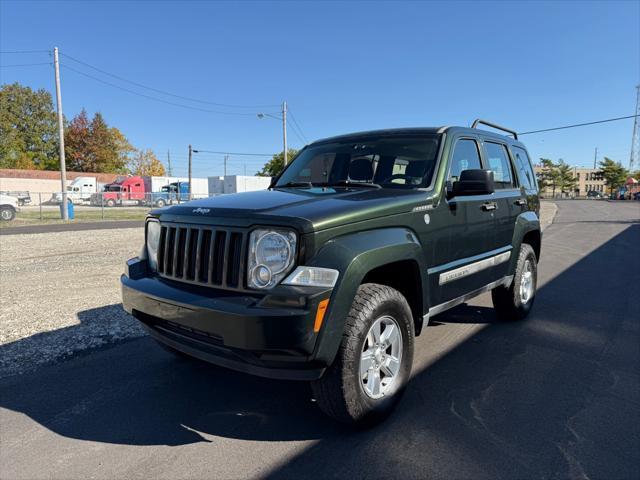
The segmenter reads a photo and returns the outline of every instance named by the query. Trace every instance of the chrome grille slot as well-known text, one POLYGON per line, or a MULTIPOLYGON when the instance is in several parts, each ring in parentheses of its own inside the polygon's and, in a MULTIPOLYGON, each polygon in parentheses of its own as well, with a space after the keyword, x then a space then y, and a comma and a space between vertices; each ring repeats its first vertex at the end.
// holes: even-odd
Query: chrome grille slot
POLYGON ((226 289, 239 290, 244 290, 244 275, 246 248, 246 232, 223 227, 166 223, 161 225, 160 240, 158 248, 158 274, 164 278, 189 283, 226 289))

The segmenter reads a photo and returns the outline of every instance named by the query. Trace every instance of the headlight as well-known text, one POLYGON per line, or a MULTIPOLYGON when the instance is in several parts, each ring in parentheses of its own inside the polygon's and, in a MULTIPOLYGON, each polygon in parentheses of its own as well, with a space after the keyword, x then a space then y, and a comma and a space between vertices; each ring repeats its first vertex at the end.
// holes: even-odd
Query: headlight
POLYGON ((296 246, 296 235, 292 231, 259 229, 253 231, 250 236, 248 270, 248 284, 250 288, 264 289, 271 288, 281 281, 293 266, 295 260, 296 246))
POLYGON ((149 220, 146 224, 146 239, 147 259, 150 270, 155 271, 157 270, 157 255, 161 229, 160 224, 157 220, 149 220))

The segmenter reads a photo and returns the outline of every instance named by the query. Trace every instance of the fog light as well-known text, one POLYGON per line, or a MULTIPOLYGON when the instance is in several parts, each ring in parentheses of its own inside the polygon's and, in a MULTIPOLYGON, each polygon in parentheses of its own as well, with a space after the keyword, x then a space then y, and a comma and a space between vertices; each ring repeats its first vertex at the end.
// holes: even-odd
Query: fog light
POLYGON ((272 278, 272 272, 267 266, 263 265, 257 265, 254 269, 253 274, 253 278, 255 285, 261 288, 267 286, 271 282, 272 278))

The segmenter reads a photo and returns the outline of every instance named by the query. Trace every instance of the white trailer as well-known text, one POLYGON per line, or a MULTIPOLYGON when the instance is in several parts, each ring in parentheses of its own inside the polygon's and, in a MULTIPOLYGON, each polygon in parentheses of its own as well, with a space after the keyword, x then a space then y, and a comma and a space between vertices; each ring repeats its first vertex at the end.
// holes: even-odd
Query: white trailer
POLYGON ((208 178, 208 190, 210 195, 218 195, 224 193, 224 176, 213 176, 208 178))
MULTIPOLYGON (((223 177, 223 193, 227 194, 230 193, 236 193, 260 190, 266 190, 269 186, 271 181, 271 177, 250 176, 234 175, 223 177)), ((210 178, 210 186, 211 184, 211 176, 210 178)))
POLYGON ((209 196, 209 182, 207 178, 192 178, 191 187, 191 193, 193 199, 205 198, 209 196))

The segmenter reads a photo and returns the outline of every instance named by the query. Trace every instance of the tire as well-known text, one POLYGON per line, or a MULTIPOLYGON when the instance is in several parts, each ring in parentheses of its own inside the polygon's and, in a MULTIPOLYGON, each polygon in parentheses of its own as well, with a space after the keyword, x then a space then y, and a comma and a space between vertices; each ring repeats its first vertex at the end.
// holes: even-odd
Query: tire
POLYGON ((521 246, 513 280, 509 288, 504 286, 498 287, 492 290, 492 300, 498 319, 506 321, 514 321, 524 319, 530 312, 534 302, 535 298, 537 283, 537 259, 532 247, 524 242, 521 246))
POLYGON ((161 208, 165 206, 165 201, 162 199, 158 199, 156 202, 156 206, 159 208, 161 208))
POLYGON ((115 201, 112 199, 108 199, 106 203, 106 206, 109 207, 114 207, 115 205, 115 201))
POLYGON ((0 219, 3 221, 11 221, 15 219, 16 214, 15 210, 11 207, 0 207, 0 219))
POLYGON ((391 413, 400 400, 409 378, 412 366, 414 346, 414 324, 410 307, 403 295, 391 287, 370 283, 359 287, 347 317, 341 345, 334 361, 322 377, 311 384, 312 390, 320 409, 330 417, 342 423, 360 427, 371 426, 381 421, 391 413), (379 338, 384 341, 385 333, 395 341, 386 348, 376 349, 371 328, 380 323, 379 338), (393 367, 389 354, 399 355, 399 360, 393 367), (361 363, 372 368, 361 375, 361 363), (391 375, 393 369, 396 373, 391 375))

